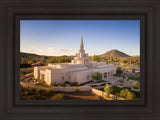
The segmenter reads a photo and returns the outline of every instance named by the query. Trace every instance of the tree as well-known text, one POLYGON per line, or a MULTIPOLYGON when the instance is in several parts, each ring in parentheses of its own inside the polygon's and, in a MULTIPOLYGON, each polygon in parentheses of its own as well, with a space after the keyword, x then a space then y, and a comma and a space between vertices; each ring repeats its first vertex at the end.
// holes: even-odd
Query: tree
POLYGON ((134 81, 133 80, 132 85, 137 88, 139 87, 139 85, 138 81, 134 81))
POLYGON ((132 69, 132 72, 135 73, 135 69, 132 69))
POLYGON ((102 74, 98 72, 97 72, 93 74, 92 75, 92 79, 97 80, 102 80, 102 74))
POLYGON ((126 99, 129 100, 133 100, 135 97, 134 93, 133 93, 129 91, 127 94, 126 99))
POLYGON ((120 96, 126 98, 127 97, 127 93, 130 91, 127 89, 122 89, 120 92, 120 96))
POLYGON ((120 91, 120 96, 126 98, 128 100, 134 100, 135 96, 135 94, 127 89, 124 89, 120 91))
POLYGON ((47 56, 43 56, 42 59, 42 64, 45 64, 46 59, 47 61, 47 56))
POLYGON ((106 84, 106 86, 104 88, 105 93, 105 97, 108 98, 110 97, 110 94, 113 90, 112 86, 108 84, 106 84))
POLYGON ((123 71, 122 72, 121 67, 117 67, 116 74, 118 75, 122 73, 123 71))
POLYGON ((48 89, 47 93, 50 95, 54 93, 55 91, 53 87, 49 89, 48 89))
POLYGON ((114 61, 113 57, 110 57, 110 63, 113 63, 114 61))
POLYGON ((95 62, 99 62, 99 58, 100 59, 97 55, 93 55, 91 58, 92 61, 95 62))
POLYGON ((76 93, 79 93, 80 92, 80 88, 78 86, 76 89, 76 93))
POLYGON ((119 83, 123 84, 121 83, 123 83, 125 82, 121 79, 120 78, 119 83))

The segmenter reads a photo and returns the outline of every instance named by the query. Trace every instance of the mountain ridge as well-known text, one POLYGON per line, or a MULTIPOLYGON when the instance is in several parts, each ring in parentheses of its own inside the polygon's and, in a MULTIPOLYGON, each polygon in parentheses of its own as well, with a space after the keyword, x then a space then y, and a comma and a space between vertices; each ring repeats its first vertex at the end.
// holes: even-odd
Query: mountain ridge
MULTIPOLYGON (((104 57, 132 57, 127 54, 118 50, 114 49, 113 49, 109 51, 108 51, 103 54, 97 56, 104 57)), ((48 56, 46 55, 39 55, 34 53, 30 53, 20 52, 20 55, 23 56, 36 56, 34 57, 39 56, 48 56)), ((73 55, 69 56, 65 55, 62 56, 71 57, 75 57, 73 55)), ((61 57, 59 56, 51 56, 54 57, 61 57)))
POLYGON ((30 53, 20 52, 20 56, 41 56, 43 55, 33 54, 35 53, 30 53))
POLYGON ((51 56, 45 55, 41 55, 33 53, 20 52, 20 56, 30 56, 39 57, 37 56, 42 57, 42 56, 53 57, 75 57, 73 55, 67 56, 69 55, 56 56, 51 56))

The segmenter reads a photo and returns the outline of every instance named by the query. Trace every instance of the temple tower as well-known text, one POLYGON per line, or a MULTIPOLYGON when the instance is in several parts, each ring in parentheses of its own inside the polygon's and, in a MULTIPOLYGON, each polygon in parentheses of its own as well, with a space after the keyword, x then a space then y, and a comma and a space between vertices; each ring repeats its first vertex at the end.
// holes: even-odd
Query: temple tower
POLYGON ((85 64, 89 63, 89 58, 87 53, 85 53, 83 41, 83 37, 81 34, 81 41, 80 46, 79 53, 77 53, 75 58, 74 59, 73 61, 72 59, 72 64, 85 64))
POLYGON ((80 46, 80 50, 84 50, 83 37, 81 34, 81 41, 80 46))
POLYGON ((80 52, 80 56, 78 57, 82 58, 85 57, 85 53, 83 41, 83 36, 81 34, 81 40, 79 54, 80 52))

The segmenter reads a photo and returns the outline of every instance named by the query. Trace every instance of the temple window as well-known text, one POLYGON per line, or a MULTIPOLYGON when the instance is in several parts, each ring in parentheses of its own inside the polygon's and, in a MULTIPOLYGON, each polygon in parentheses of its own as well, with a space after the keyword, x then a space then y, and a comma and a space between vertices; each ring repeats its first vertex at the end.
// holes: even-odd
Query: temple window
POLYGON ((107 78, 107 73, 104 73, 104 78, 107 78))

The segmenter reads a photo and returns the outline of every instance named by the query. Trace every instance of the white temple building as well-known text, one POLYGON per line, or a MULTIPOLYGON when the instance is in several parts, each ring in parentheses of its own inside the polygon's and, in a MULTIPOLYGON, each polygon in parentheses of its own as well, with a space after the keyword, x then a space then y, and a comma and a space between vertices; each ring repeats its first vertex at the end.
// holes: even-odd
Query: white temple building
POLYGON ((81 41, 79 53, 77 53, 71 63, 49 63, 48 66, 38 66, 34 67, 34 77, 43 80, 48 84, 50 85, 52 82, 61 83, 68 81, 69 82, 77 82, 78 84, 86 82, 92 80, 92 74, 96 73, 94 72, 98 72, 102 73, 102 80, 106 80, 111 77, 116 73, 116 66, 115 66, 112 64, 107 64, 104 62, 98 62, 96 63, 89 60, 89 57, 87 53, 85 53, 83 41, 83 37, 81 35, 81 41))

